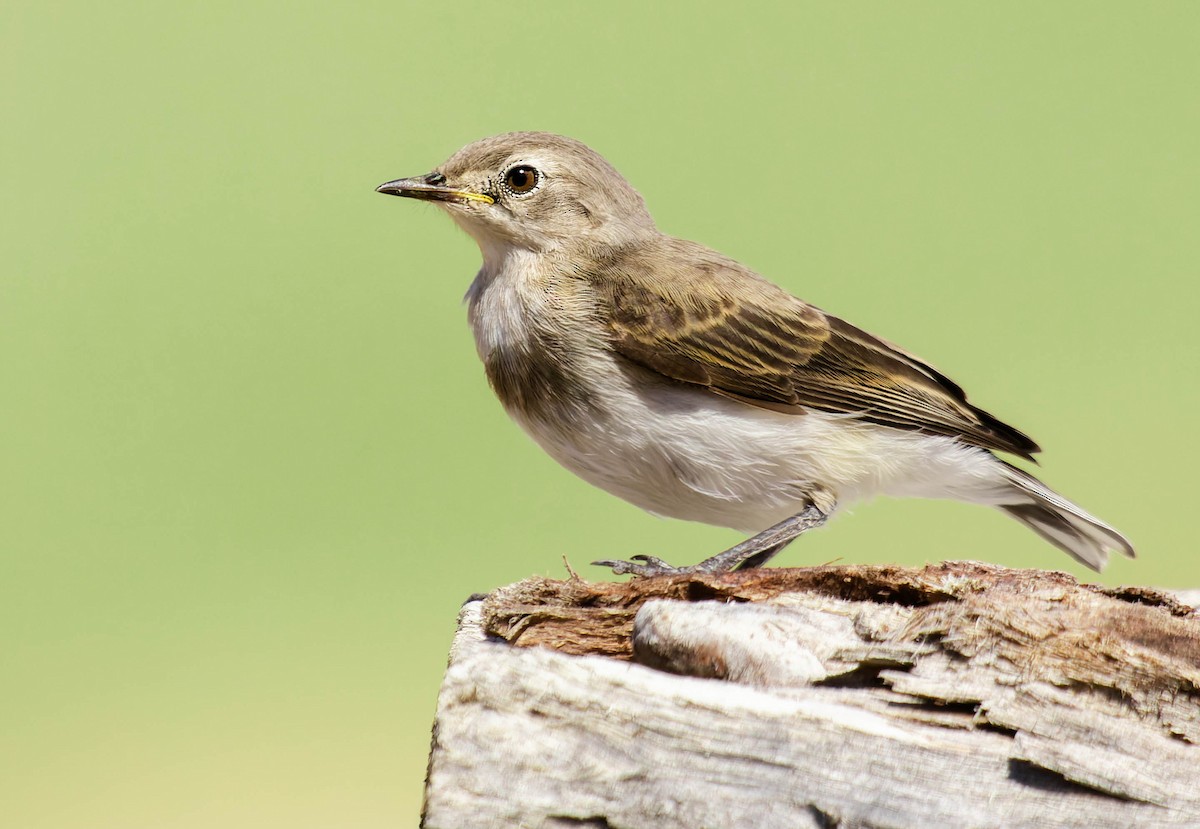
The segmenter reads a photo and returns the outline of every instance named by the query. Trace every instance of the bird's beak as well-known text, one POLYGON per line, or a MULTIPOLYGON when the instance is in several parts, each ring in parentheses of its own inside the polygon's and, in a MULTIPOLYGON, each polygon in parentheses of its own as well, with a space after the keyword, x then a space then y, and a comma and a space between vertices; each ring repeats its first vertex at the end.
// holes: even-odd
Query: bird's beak
POLYGON ((376 192, 397 196, 425 200, 456 202, 478 201, 487 204, 493 204, 495 199, 485 194, 452 188, 444 185, 445 178, 439 174, 433 173, 428 175, 390 181, 378 186, 376 192))

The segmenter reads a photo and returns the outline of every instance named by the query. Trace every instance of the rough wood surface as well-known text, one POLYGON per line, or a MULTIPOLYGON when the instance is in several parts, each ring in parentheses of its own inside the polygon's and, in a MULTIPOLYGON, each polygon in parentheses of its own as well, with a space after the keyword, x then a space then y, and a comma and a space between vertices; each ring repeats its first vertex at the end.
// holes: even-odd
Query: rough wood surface
POLYGON ((951 562, 920 569, 836 566, 636 580, 621 584, 529 579, 465 605, 438 703, 423 825, 432 829, 487 827, 1101 827, 1200 826, 1200 616, 1186 603, 1151 589, 1083 586, 1066 574, 951 562))

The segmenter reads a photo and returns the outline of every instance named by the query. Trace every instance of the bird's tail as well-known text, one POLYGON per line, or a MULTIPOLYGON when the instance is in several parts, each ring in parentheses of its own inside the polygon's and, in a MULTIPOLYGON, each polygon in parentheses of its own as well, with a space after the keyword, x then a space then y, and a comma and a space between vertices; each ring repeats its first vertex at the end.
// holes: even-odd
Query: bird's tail
POLYGON ((1051 490, 1031 475, 1005 462, 1005 473, 1015 496, 1021 496, 1019 502, 998 504, 999 508, 1083 564, 1099 572, 1107 562, 1110 551, 1119 552, 1131 558, 1136 555, 1132 544, 1117 530, 1051 490))

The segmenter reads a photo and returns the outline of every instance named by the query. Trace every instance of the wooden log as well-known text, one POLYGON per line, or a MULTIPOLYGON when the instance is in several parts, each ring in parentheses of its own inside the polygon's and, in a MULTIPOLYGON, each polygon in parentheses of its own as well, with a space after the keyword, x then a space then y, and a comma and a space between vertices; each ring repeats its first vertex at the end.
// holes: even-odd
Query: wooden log
POLYGON ((1006 569, 970 562, 949 562, 923 568, 832 566, 634 580, 620 584, 534 578, 465 604, 439 699, 422 825, 431 829, 502 827, 679 827, 1200 827, 1200 614, 1176 598, 1150 589, 1085 586, 1063 573, 1006 569))

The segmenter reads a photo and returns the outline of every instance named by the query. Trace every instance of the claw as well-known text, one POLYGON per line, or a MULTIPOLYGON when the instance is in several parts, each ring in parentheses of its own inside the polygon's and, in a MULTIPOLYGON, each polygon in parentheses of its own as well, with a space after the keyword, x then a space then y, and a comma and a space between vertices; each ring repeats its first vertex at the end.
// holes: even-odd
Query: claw
POLYGON ((670 571, 674 571, 678 569, 668 564, 660 558, 651 555, 643 554, 636 554, 630 557, 634 560, 642 562, 646 565, 670 571))

